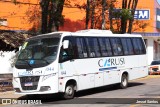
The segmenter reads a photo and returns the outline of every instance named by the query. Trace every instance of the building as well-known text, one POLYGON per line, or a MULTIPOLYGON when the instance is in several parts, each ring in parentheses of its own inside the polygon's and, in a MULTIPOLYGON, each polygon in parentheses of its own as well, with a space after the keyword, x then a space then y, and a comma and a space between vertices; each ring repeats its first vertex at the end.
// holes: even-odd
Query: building
MULTIPOLYGON (((134 18, 136 22, 137 20, 137 25, 134 26, 134 33, 142 34, 144 38, 146 43, 147 48, 148 60, 148 64, 150 64, 152 60, 155 60, 160 59, 160 0, 139 0, 138 3, 134 18), (137 26, 141 26, 142 28, 137 27, 137 26)), ((40 19, 41 15, 38 13, 40 13, 40 9, 39 0, 17 0, 17 5, 10 1, 14 1, 12 0, 0 0, 0 8, 1 6, 0 13, 0 30, 26 31, 31 30, 35 31, 38 30, 38 27, 40 23, 40 19)), ((65 18, 64 26, 60 27, 60 30, 70 31, 74 31, 84 29, 85 27, 85 10, 74 7, 75 4, 82 4, 86 3, 86 0, 73 0, 73 2, 71 2, 72 8, 71 7, 67 7, 65 6, 63 10, 63 14, 65 18)), ((121 7, 122 0, 117 0, 116 7, 118 9, 122 8, 121 7)))
MULTIPOLYGON (((0 30, 5 30, 18 31, 24 31, 33 30, 37 31, 39 26, 40 26, 41 15, 40 13, 41 11, 39 2, 41 1, 39 0, 16 0, 17 2, 18 3, 11 2, 14 0, 0 0, 0 8, 1 6, 0 13, 0 30)), ((85 11, 77 8, 76 9, 74 5, 71 9, 71 7, 64 7, 63 12, 64 17, 65 15, 65 20, 64 25, 66 26, 61 27, 61 30, 74 31, 81 29, 84 29, 84 25, 85 11), (68 26, 69 25, 71 26, 68 26)), ((73 0, 75 1, 71 2, 71 5, 77 4, 81 4, 85 3, 85 0, 73 0)))
POLYGON ((156 60, 160 59, 160 21, 159 17, 160 13, 160 0, 139 0, 138 3, 139 1, 137 8, 137 13, 140 13, 135 15, 137 16, 135 17, 139 17, 139 20, 141 20, 149 24, 147 26, 145 30, 139 31, 137 30, 136 32, 141 34, 143 36, 146 43, 147 48, 148 60, 148 64, 150 64, 152 60, 156 60), (144 4, 145 2, 145 6, 144 4))

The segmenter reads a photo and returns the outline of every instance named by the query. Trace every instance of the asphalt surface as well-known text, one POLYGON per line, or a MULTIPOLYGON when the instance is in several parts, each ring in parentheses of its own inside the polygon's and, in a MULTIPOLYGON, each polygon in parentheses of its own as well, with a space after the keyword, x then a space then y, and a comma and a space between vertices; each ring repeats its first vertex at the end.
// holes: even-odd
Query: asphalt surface
POLYGON ((24 107, 36 107, 34 106, 46 107, 50 106, 52 107, 56 106, 57 107, 85 107, 112 107, 159 107, 160 105, 160 75, 151 75, 153 76, 148 76, 148 77, 135 80, 129 82, 129 84, 128 88, 124 89, 120 89, 117 85, 114 85, 97 88, 87 90, 76 93, 75 98, 71 100, 64 100, 59 97, 60 96, 55 94, 53 95, 33 96, 27 96, 15 95, 13 91, 1 92, 0 94, 0 98, 13 98, 11 103, 17 103, 12 105, 8 104, 1 104, 0 106, 4 106, 9 107, 13 106, 14 107, 22 107, 22 103, 24 107), (17 102, 13 101, 14 99, 19 102, 17 102))

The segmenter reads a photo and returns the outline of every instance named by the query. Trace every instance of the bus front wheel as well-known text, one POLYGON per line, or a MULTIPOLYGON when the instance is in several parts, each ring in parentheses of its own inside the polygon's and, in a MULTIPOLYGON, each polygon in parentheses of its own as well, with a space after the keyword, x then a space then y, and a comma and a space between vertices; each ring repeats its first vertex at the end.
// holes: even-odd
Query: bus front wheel
POLYGON ((64 99, 70 99, 74 98, 75 90, 74 91, 74 86, 72 85, 67 85, 65 89, 64 96, 63 94, 64 99))
POLYGON ((127 88, 128 84, 128 76, 125 74, 123 74, 121 78, 121 81, 120 86, 122 89, 127 88))

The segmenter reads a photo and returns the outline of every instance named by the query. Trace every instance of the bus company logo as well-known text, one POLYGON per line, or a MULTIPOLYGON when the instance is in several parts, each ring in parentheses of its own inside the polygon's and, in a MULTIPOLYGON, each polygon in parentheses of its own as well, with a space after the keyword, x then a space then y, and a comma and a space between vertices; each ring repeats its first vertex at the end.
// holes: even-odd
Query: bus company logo
POLYGON ((100 59, 98 62, 99 67, 100 67, 102 68, 98 70, 102 71, 105 70, 117 69, 118 66, 121 66, 125 64, 125 59, 123 58, 108 58, 106 59, 100 59))
POLYGON ((35 61, 34 60, 30 60, 29 64, 31 64, 31 65, 35 63, 35 61))
POLYGON ((101 67, 110 67, 111 65, 111 63, 110 59, 101 59, 98 61, 98 65, 101 67))

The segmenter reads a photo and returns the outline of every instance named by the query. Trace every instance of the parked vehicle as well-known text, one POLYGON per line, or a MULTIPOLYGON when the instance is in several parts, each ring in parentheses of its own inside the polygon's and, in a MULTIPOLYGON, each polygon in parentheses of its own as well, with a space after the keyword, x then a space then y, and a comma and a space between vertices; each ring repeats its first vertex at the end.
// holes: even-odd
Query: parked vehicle
POLYGON ((160 74, 160 60, 155 60, 153 61, 152 61, 150 66, 149 67, 149 74, 152 75, 156 74, 160 74))

